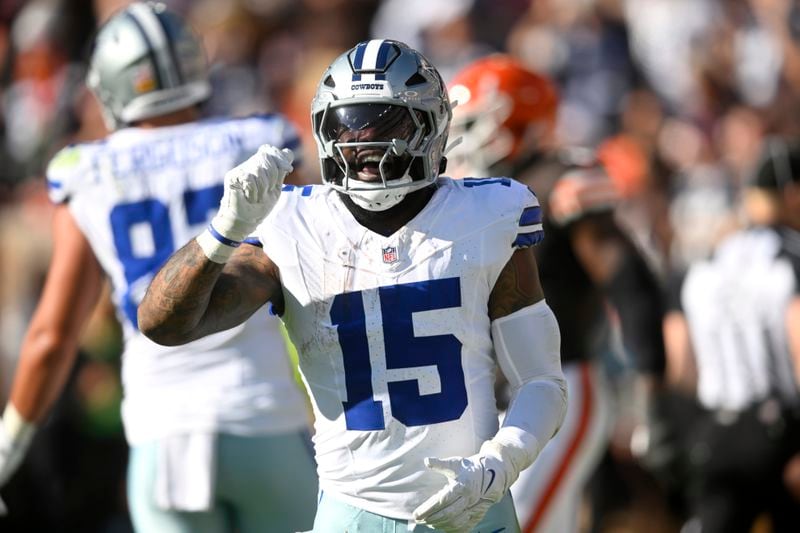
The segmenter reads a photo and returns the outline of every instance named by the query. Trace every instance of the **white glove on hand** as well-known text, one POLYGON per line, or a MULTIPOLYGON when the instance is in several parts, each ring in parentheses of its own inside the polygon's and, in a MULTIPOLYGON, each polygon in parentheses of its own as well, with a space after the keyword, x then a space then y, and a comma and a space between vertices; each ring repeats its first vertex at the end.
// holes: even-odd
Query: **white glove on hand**
POLYGON ((415 509, 413 515, 417 522, 448 532, 460 533, 472 531, 482 519, 491 506, 501 500, 510 486, 517 478, 519 473, 508 461, 504 460, 502 446, 488 440, 481 448, 479 453, 466 458, 452 457, 443 459, 435 458, 425 458, 425 467, 444 475, 448 480, 447 485, 415 509))
POLYGON ((281 149, 268 145, 262 145, 256 153, 244 162, 227 172, 224 179, 224 191, 219 211, 212 221, 209 229, 198 237, 198 242, 210 259, 224 263, 236 247, 249 236, 266 217, 278 201, 285 176, 293 170, 294 153, 289 149, 281 149))
POLYGON ((20 465, 32 441, 35 431, 35 425, 24 420, 12 404, 7 404, 3 417, 0 421, 0 487, 4 486, 20 465))
POLYGON ((294 169, 292 165, 294 154, 290 149, 281 149, 268 145, 262 145, 254 155, 244 162, 227 172, 225 176, 225 188, 219 211, 211 223, 215 230, 226 238, 236 242, 241 242, 253 232, 269 213, 277 202, 282 188, 285 176, 294 169))

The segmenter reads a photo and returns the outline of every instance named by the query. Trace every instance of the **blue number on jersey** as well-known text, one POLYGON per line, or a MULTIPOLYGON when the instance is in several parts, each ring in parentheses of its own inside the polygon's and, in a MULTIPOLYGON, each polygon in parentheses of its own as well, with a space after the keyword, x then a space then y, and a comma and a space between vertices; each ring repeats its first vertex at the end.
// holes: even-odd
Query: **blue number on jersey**
MULTIPOLYGON (((146 199, 141 201, 115 206, 110 213, 110 222, 117 255, 122 265, 126 282, 126 288, 120 303, 125 314, 134 326, 137 327, 137 317, 138 299, 134 301, 133 294, 134 284, 146 276, 153 276, 175 250, 175 246, 168 207, 163 203, 154 199, 146 199), (131 237, 132 228, 139 224, 146 224, 150 229, 154 249, 152 255, 144 256, 136 256, 131 237)), ((223 185, 214 186, 185 192, 184 199, 187 221, 190 225, 206 224, 212 212, 219 205, 223 192, 223 185)))
MULTIPOLYGON (((413 331, 413 313, 418 312, 457 307, 461 305, 460 285, 458 277, 382 287, 378 289, 382 318, 387 370, 396 369, 436 366, 439 374, 441 391, 434 394, 421 395, 417 379, 387 382, 392 416, 407 426, 420 426, 458 419, 466 408, 468 401, 461 359, 461 342, 452 334, 416 337, 413 331)), ((361 291, 336 295, 330 313, 333 324, 338 326, 338 334, 342 352, 348 401, 343 403, 347 428, 353 430, 385 430, 382 403, 373 399, 372 372, 368 347, 365 314, 361 291)))

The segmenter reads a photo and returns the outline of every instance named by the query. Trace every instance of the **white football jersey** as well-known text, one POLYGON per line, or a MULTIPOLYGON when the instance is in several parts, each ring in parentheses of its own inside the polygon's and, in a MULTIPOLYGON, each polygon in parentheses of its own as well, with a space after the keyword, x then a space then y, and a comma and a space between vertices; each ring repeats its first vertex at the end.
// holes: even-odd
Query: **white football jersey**
POLYGON ((57 203, 68 202, 69 209, 111 281, 114 301, 124 330, 125 345, 122 368, 124 389, 123 418, 129 443, 137 444, 168 435, 196 431, 221 431, 239 434, 260 434, 292 430, 304 426, 306 419, 304 401, 294 382, 278 321, 263 308, 245 324, 180 347, 161 347, 143 336, 136 327, 136 309, 154 274, 173 252, 203 231, 219 207, 225 172, 249 157, 263 143, 296 149, 300 142, 293 127, 279 115, 264 115, 238 119, 216 119, 154 129, 128 128, 115 132, 102 141, 71 146, 60 151, 50 163, 47 174, 51 199, 57 203))
POLYGON ((698 398, 707 409, 739 411, 771 395, 779 396, 790 403, 798 400, 788 345, 785 320, 787 305, 797 291, 796 275, 790 262, 780 255, 781 237, 769 228, 741 231, 726 239, 718 248, 712 260, 697 263, 690 268, 681 291, 681 302, 689 326, 698 372, 698 398))
POLYGON ((516 248, 533 245, 543 237, 538 200, 528 188, 508 178, 453 180, 441 177, 431 201, 412 221, 387 238, 360 226, 333 190, 325 186, 285 187, 278 205, 258 230, 267 254, 279 267, 286 305, 282 317, 300 355, 300 370, 312 396, 315 418, 315 446, 321 489, 346 503, 386 516, 411 520, 413 509, 446 484, 443 477, 424 468, 424 457, 470 456, 499 429, 494 395, 495 365, 487 301, 497 278, 516 248))

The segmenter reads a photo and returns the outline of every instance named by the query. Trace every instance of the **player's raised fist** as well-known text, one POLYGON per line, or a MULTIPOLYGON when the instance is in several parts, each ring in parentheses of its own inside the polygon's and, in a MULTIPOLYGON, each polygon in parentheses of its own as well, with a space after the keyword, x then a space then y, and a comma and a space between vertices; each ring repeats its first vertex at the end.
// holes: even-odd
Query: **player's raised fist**
MULTIPOLYGON (((293 170, 294 153, 288 148, 280 149, 270 145, 262 145, 256 153, 244 162, 227 172, 225 178, 226 191, 241 191, 242 195, 247 202, 253 204, 264 203, 273 192, 276 199, 281 189, 285 176, 293 170)), ((237 198, 237 194, 228 194, 228 199, 233 200, 237 198)))
POLYGON ((197 241, 211 261, 223 263, 231 256, 233 250, 247 238, 267 216, 278 201, 285 177, 293 170, 294 153, 289 149, 280 149, 266 144, 261 146, 255 154, 245 161, 227 172, 224 178, 224 191, 219 210, 206 231, 198 237, 197 241))

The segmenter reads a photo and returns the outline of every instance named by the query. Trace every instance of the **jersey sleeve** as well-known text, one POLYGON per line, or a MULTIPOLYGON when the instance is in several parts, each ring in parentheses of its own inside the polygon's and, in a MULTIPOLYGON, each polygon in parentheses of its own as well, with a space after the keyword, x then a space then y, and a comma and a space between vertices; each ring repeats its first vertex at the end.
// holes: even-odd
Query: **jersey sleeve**
POLYGON ((531 189, 522 184, 517 182, 512 182, 518 185, 514 187, 519 193, 520 203, 517 233, 512 245, 513 249, 518 249, 530 247, 539 243, 544 237, 544 232, 542 222, 542 214, 538 199, 531 189))
POLYGON ((494 177, 490 178, 467 178, 453 181, 466 192, 467 201, 461 206, 460 216, 469 216, 476 220, 477 226, 491 227, 491 238, 497 242, 497 253, 502 255, 538 244, 544 237, 541 207, 537 197, 530 188, 518 181, 507 177, 494 177))
POLYGON ((80 145, 73 145, 61 149, 52 159, 48 165, 46 172, 49 199, 53 202, 59 204, 68 202, 70 197, 76 190, 78 180, 87 173, 86 154, 86 149, 80 145))

